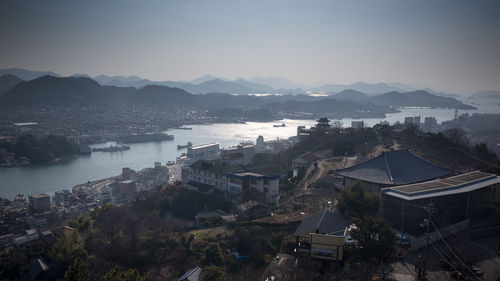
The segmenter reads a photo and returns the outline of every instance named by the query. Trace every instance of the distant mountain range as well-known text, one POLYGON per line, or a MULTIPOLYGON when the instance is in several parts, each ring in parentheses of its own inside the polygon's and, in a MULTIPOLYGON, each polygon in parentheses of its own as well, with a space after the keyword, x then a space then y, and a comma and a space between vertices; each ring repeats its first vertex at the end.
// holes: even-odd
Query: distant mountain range
POLYGON ((10 68, 8 69, 4 69, 0 70, 0 76, 2 76, 8 74, 13 75, 23 80, 32 80, 42 76, 49 75, 59 77, 60 75, 56 73, 48 71, 34 71, 16 68, 10 68))
MULTIPOLYGON (((180 88, 190 93, 197 94, 216 93, 243 94, 262 94, 264 93, 293 95, 309 93, 321 93, 332 95, 349 89, 361 92, 368 95, 376 95, 389 92, 403 92, 414 91, 420 89, 414 86, 401 83, 373 83, 357 82, 350 84, 327 84, 315 87, 296 83, 284 78, 276 77, 254 77, 250 79, 238 78, 234 80, 225 79, 208 74, 194 79, 190 81, 156 81, 145 79, 135 75, 129 76, 114 76, 100 75, 93 77, 86 74, 74 74, 73 77, 84 77, 93 79, 102 85, 121 87, 130 87, 141 88, 148 85, 157 85, 180 88)), ((23 80, 31 80, 46 75, 61 77, 57 74, 49 71, 33 71, 16 68, 0 70, 0 75, 11 74, 23 80)), ((457 97, 457 95, 448 93, 436 92, 429 89, 423 89, 428 92, 439 96, 452 97, 457 97)))
MULTIPOLYGON (((330 113, 329 117, 373 117, 397 111, 393 108, 411 106, 468 109, 474 108, 464 104, 454 98, 442 97, 424 91, 402 92, 391 92, 380 95, 370 96, 355 90, 345 90, 337 94, 326 97, 314 97, 302 94, 296 95, 273 95, 269 96, 235 95, 225 93, 193 94, 180 88, 158 85, 148 85, 138 89, 134 87, 122 87, 102 85, 92 79, 85 77, 56 77, 47 75, 28 81, 20 81, 11 76, 0 77, 0 81, 17 81, 16 85, 12 87, 0 96, 0 105, 9 108, 20 108, 24 109, 43 106, 60 106, 77 108, 86 107, 107 108, 123 106, 134 106, 141 105, 158 109, 181 108, 214 109, 228 107, 250 109, 267 109, 273 112, 283 112, 290 114, 297 112, 307 112, 326 115, 330 113)), ((228 88, 235 86, 219 79, 215 79, 199 83, 207 88, 215 89, 224 85, 228 88)), ((238 89, 249 89, 248 86, 238 84, 238 89)), ((129 81, 137 78, 131 77, 129 81)))
POLYGON ((500 99, 500 91, 484 91, 480 92, 473 94, 474 97, 487 98, 496 99, 500 99))

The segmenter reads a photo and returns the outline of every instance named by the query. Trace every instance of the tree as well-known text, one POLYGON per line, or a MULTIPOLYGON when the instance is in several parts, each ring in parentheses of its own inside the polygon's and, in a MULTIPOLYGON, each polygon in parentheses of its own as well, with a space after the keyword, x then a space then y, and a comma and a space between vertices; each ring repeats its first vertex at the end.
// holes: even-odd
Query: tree
POLYGON ((371 216, 360 219, 356 219, 353 223, 357 226, 351 231, 352 238, 357 242, 353 249, 353 258, 360 261, 367 262, 373 261, 375 264, 371 264, 379 268, 380 273, 385 277, 389 273, 389 269, 388 265, 396 259, 396 245, 397 237, 386 222, 376 217, 369 217, 371 216))
POLYGON ((378 210, 378 195, 375 193, 370 193, 365 190, 364 186, 360 180, 356 180, 352 185, 345 189, 340 192, 338 202, 338 207, 339 211, 343 212, 347 212, 351 215, 356 215, 360 217, 371 215, 378 210))
POLYGON ((343 127, 343 123, 340 121, 333 121, 331 125, 331 128, 338 129, 342 129, 343 127))
POLYGON ((69 239, 64 236, 58 239, 52 248, 49 252, 49 258, 51 266, 48 274, 56 278, 63 275, 68 267, 74 263, 76 259, 86 260, 88 254, 84 248, 79 244, 78 239, 79 235, 76 230, 69 239))
POLYGON ((101 279, 101 281, 146 281, 150 280, 146 277, 142 277, 137 269, 127 269, 129 270, 123 272, 119 272, 119 268, 115 267, 110 271, 105 274, 101 279))
POLYGON ((203 271, 201 278, 202 281, 222 281, 226 279, 226 275, 224 271, 220 268, 214 265, 210 265, 210 266, 204 268, 203 271))
POLYGON ((64 276, 65 281, 88 281, 89 277, 90 271, 86 262, 80 258, 77 258, 73 264, 69 267, 64 276))
POLYGON ((209 243, 204 249, 202 260, 204 264, 222 265, 224 261, 222 253, 219 244, 215 243, 209 243))

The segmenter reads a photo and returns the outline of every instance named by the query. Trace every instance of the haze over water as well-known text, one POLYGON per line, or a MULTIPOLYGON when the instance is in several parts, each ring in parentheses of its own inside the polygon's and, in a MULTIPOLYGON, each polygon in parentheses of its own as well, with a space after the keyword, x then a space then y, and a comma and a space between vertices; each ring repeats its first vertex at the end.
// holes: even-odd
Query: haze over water
MULTIPOLYGON (((152 167, 154 162, 158 161, 164 164, 168 161, 175 161, 176 157, 187 150, 177 150, 177 144, 186 144, 189 140, 195 145, 218 142, 222 148, 236 145, 242 141, 255 141, 258 136, 262 135, 266 141, 281 138, 286 138, 296 135, 296 127, 302 125, 308 127, 316 124, 315 120, 278 120, 271 122, 256 122, 221 124, 197 125, 189 126, 193 130, 170 130, 166 132, 174 135, 174 141, 153 142, 130 144, 130 150, 117 152, 98 152, 64 160, 59 163, 24 167, 0 168, 0 197, 12 199, 19 193, 29 194, 38 193, 46 193, 52 196, 55 191, 63 189, 70 189, 75 185, 98 179, 119 175, 123 166, 138 170, 148 167, 152 167), (273 124, 285 123, 286 127, 273 128, 273 124)), ((400 113, 387 114, 385 118, 363 119, 369 127, 385 120, 393 124, 398 121, 403 122, 405 116, 435 116, 439 123, 453 119, 455 110, 449 109, 401 109, 400 113)), ((487 100, 475 99, 467 102, 473 102, 479 110, 459 111, 459 114, 479 112, 484 113, 493 113, 500 112, 500 106, 487 100)), ((339 120, 348 127, 353 119, 346 118, 339 120)), ((92 145, 95 147, 101 147, 108 146, 114 143, 92 145)))

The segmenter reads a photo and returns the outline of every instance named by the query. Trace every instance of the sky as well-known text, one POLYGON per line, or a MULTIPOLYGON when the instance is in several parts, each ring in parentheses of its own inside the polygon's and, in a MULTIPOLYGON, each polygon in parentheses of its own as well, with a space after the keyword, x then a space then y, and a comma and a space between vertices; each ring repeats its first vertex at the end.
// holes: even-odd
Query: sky
POLYGON ((188 80, 207 74, 233 79, 239 77, 283 77, 299 83, 325 82, 346 84, 358 81, 371 82, 399 82, 429 86, 435 89, 465 93, 487 90, 500 90, 500 1, 425 0, 417 1, 384 0, 376 1, 275 1, 271 0, 227 1, 212 0, 208 1, 145 1, 127 0, 45 1, 1 0, 0 5, 0 68, 18 67, 34 70, 46 70, 68 75, 76 73, 116 75, 136 75, 153 80, 188 80))

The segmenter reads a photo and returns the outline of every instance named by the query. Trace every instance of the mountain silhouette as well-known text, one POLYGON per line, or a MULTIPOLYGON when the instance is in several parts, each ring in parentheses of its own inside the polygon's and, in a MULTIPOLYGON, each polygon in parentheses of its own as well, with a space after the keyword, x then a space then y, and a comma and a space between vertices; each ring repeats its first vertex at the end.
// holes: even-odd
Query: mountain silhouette
POLYGON ((370 102, 375 104, 396 107, 407 107, 416 106, 420 107, 443 108, 468 109, 476 109, 469 105, 464 104, 458 100, 450 97, 444 97, 435 95, 423 90, 417 90, 419 91, 406 92, 402 93, 396 92, 390 92, 370 98, 370 102))
POLYGON ((9 74, 13 75, 19 78, 24 81, 31 80, 38 78, 42 76, 50 75, 51 76, 59 77, 60 75, 56 73, 48 71, 33 71, 24 69, 16 68, 10 68, 8 69, 4 69, 0 70, 0 75, 4 75, 9 74))
POLYGON ((22 81, 24 81, 16 76, 9 74, 7 74, 5 75, 0 76, 0 95, 4 94, 6 92, 11 89, 22 81))

